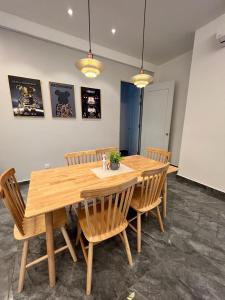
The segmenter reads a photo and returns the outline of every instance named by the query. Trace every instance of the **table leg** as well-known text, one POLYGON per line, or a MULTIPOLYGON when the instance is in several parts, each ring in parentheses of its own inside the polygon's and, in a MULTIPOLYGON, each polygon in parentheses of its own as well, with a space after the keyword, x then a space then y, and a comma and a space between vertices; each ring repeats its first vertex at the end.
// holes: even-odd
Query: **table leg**
POLYGON ((167 211, 167 179, 166 177, 165 182, 163 188, 162 195, 163 193, 162 197, 163 195, 163 217, 166 217, 167 211))
POLYGON ((54 246, 53 227, 53 213, 51 212, 45 214, 46 232, 46 241, 47 249, 48 261, 49 279, 49 283, 50 287, 54 287, 56 279, 55 278, 55 261, 54 246))

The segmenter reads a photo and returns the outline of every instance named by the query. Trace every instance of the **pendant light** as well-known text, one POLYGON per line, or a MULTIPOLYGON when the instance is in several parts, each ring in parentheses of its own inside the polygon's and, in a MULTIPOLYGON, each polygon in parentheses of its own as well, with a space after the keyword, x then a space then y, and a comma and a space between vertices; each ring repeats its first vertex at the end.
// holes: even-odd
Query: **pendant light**
POLYGON ((90 78, 94 78, 96 77, 102 72, 103 68, 103 63, 98 60, 93 58, 93 55, 91 49, 91 37, 90 18, 90 0, 88 0, 88 11, 89 29, 89 50, 87 58, 80 59, 76 64, 76 66, 86 77, 90 78))
POLYGON ((135 85, 139 88, 143 88, 145 87, 153 81, 153 77, 151 75, 144 73, 143 65, 144 49, 145 30, 145 26, 146 10, 146 0, 145 0, 144 11, 144 15, 143 30, 143 34, 142 51, 142 61, 141 66, 140 73, 132 77, 132 81, 134 85, 135 85))

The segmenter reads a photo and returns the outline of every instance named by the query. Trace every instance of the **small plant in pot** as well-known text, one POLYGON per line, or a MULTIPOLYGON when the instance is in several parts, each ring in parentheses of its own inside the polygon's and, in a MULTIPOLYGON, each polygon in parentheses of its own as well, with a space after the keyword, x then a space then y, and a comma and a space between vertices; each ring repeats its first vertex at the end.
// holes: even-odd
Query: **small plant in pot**
POLYGON ((121 155, 121 153, 119 152, 111 152, 110 157, 110 169, 113 170, 118 170, 120 166, 120 162, 122 158, 121 155))

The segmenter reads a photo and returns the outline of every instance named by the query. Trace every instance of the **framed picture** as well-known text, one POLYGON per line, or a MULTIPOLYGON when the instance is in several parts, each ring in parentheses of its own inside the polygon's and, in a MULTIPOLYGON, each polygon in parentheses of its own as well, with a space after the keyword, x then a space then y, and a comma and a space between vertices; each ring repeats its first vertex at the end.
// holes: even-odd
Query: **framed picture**
POLYGON ((74 86, 72 85, 53 82, 49 82, 51 99, 52 112, 52 116, 54 117, 65 118, 75 118, 75 103, 74 90, 74 86))
POLYGON ((93 119, 100 119, 101 117, 101 96, 100 89, 90 88, 85 87, 81 87, 81 92, 82 112, 82 118, 93 119))
POLYGON ((13 76, 9 75, 8 77, 11 95, 12 104, 14 116, 27 116, 44 117, 44 111, 42 97, 40 81, 35 79, 21 77, 13 76))

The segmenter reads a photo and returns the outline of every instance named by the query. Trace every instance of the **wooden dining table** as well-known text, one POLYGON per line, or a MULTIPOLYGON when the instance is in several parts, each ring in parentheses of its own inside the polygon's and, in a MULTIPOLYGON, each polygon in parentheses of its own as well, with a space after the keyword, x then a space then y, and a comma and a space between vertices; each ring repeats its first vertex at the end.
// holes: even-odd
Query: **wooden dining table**
MULTIPOLYGON (((25 217, 28 218, 43 214, 45 215, 46 229, 46 240, 48 260, 49 278, 49 285, 53 288, 55 285, 55 263, 53 229, 53 211, 68 206, 81 202, 83 200, 80 195, 80 192, 94 185, 100 187, 106 187, 114 184, 118 184, 126 180, 134 177, 138 177, 138 181, 141 182, 141 173, 145 170, 157 168, 164 165, 163 163, 152 160, 143 156, 135 155, 123 158, 121 163, 132 169, 132 171, 118 175, 102 178, 97 177, 91 169, 101 167, 101 161, 77 165, 60 167, 32 172, 30 182, 25 213, 25 217)), ((178 171, 176 167, 170 166, 168 170, 168 174, 178 171)))

